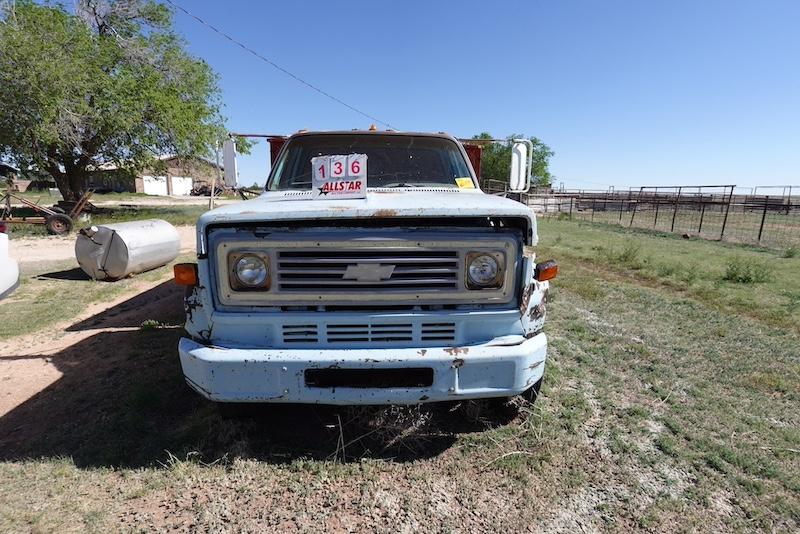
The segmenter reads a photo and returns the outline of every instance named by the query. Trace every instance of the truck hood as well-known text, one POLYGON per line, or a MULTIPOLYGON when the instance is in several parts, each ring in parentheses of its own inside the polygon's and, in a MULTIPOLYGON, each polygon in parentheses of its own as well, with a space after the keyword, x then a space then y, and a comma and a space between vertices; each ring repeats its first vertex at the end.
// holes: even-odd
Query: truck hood
POLYGON ((479 190, 441 189, 426 188, 422 189, 368 189, 366 199, 312 200, 310 191, 294 191, 266 192, 257 198, 220 207, 203 214, 198 221, 198 245, 205 243, 205 230, 209 225, 266 221, 297 220, 352 219, 382 217, 401 218, 436 217, 513 217, 526 218, 529 222, 531 245, 536 245, 537 235, 535 217, 532 210, 523 204, 506 198, 486 194, 479 190))

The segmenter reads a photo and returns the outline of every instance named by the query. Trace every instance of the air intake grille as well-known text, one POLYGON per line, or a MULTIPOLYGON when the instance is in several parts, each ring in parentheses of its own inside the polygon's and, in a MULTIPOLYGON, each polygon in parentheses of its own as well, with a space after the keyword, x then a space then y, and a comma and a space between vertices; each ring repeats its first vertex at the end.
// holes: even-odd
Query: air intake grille
POLYGON ((445 343, 451 343, 455 341, 455 323, 423 323, 421 330, 421 341, 433 341, 445 343))
POLYGON ((318 342, 318 333, 317 326, 312 324, 313 325, 283 325, 283 339, 285 343, 314 343, 318 342))
POLYGON ((388 342, 413 341, 413 330, 411 324, 377 324, 373 325, 363 324, 336 324, 327 326, 327 334, 328 342, 388 342))
POLYGON ((328 344, 384 344, 421 342, 445 346, 455 343, 456 337, 456 328, 454 323, 439 322, 421 323, 418 327, 411 323, 353 323, 329 324, 320 328, 316 325, 283 325, 283 341, 287 344, 293 344, 304 343, 311 344, 323 341, 319 333, 323 329, 328 344))
POLYGON ((409 292, 457 290, 459 279, 459 251, 425 251, 413 249, 402 251, 371 248, 366 250, 343 251, 339 250, 279 251, 278 256, 278 282, 281 292, 310 293, 325 291, 371 292, 375 290, 409 292))

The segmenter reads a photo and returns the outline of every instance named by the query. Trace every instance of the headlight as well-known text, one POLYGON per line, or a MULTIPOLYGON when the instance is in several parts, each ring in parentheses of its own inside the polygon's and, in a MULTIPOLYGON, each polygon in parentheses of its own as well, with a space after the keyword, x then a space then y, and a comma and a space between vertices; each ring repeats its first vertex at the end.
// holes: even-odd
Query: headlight
POLYGON ((229 263, 232 275, 230 280, 232 289, 237 290, 264 290, 269 289, 270 276, 268 259, 264 255, 253 253, 233 253, 229 258, 229 263))
POLYGON ((498 288, 502 286, 504 274, 504 258, 503 253, 497 252, 486 253, 482 252, 470 252, 467 256, 467 284, 470 289, 498 288))

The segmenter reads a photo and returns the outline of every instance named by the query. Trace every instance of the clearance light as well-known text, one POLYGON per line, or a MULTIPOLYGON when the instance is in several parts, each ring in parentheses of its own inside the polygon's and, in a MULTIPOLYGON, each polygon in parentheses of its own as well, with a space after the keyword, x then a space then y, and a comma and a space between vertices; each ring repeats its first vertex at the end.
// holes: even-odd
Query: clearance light
POLYGON ((182 263, 174 265, 174 280, 179 285, 190 286, 194 286, 198 284, 197 268, 197 264, 193 263, 182 263))
POLYGON ((534 278, 539 281, 544 281, 552 279, 556 277, 558 273, 559 268, 557 262, 554 260, 548 260, 537 264, 535 269, 534 278))

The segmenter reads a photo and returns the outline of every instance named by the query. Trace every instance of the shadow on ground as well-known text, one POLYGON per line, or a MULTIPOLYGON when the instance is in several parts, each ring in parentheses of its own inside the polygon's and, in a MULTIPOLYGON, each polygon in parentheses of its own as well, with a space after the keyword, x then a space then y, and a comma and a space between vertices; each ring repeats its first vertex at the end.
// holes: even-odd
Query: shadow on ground
MULTIPOLYGON (((0 460, 20 460, 47 457, 71 457, 78 467, 110 466, 131 467, 158 465, 172 454, 178 458, 198 458, 204 461, 240 457, 283 463, 302 458, 352 461, 367 457, 404 461, 436 456, 451 446, 459 433, 478 431, 498 422, 495 416, 489 424, 477 414, 449 404, 406 408, 365 408, 289 405, 260 405, 239 419, 222 418, 216 406, 198 396, 184 384, 176 350, 183 323, 182 290, 169 281, 66 329, 72 332, 96 332, 48 357, 64 376, 0 418, 0 460), (143 321, 167 326, 158 328, 141 328, 143 321)), ((38 357, 9 355, 9 359, 38 357)))
POLYGON ((34 278, 39 279, 54 280, 73 281, 83 281, 90 280, 90 278, 80 267, 71 269, 52 272, 39 275, 34 278))

